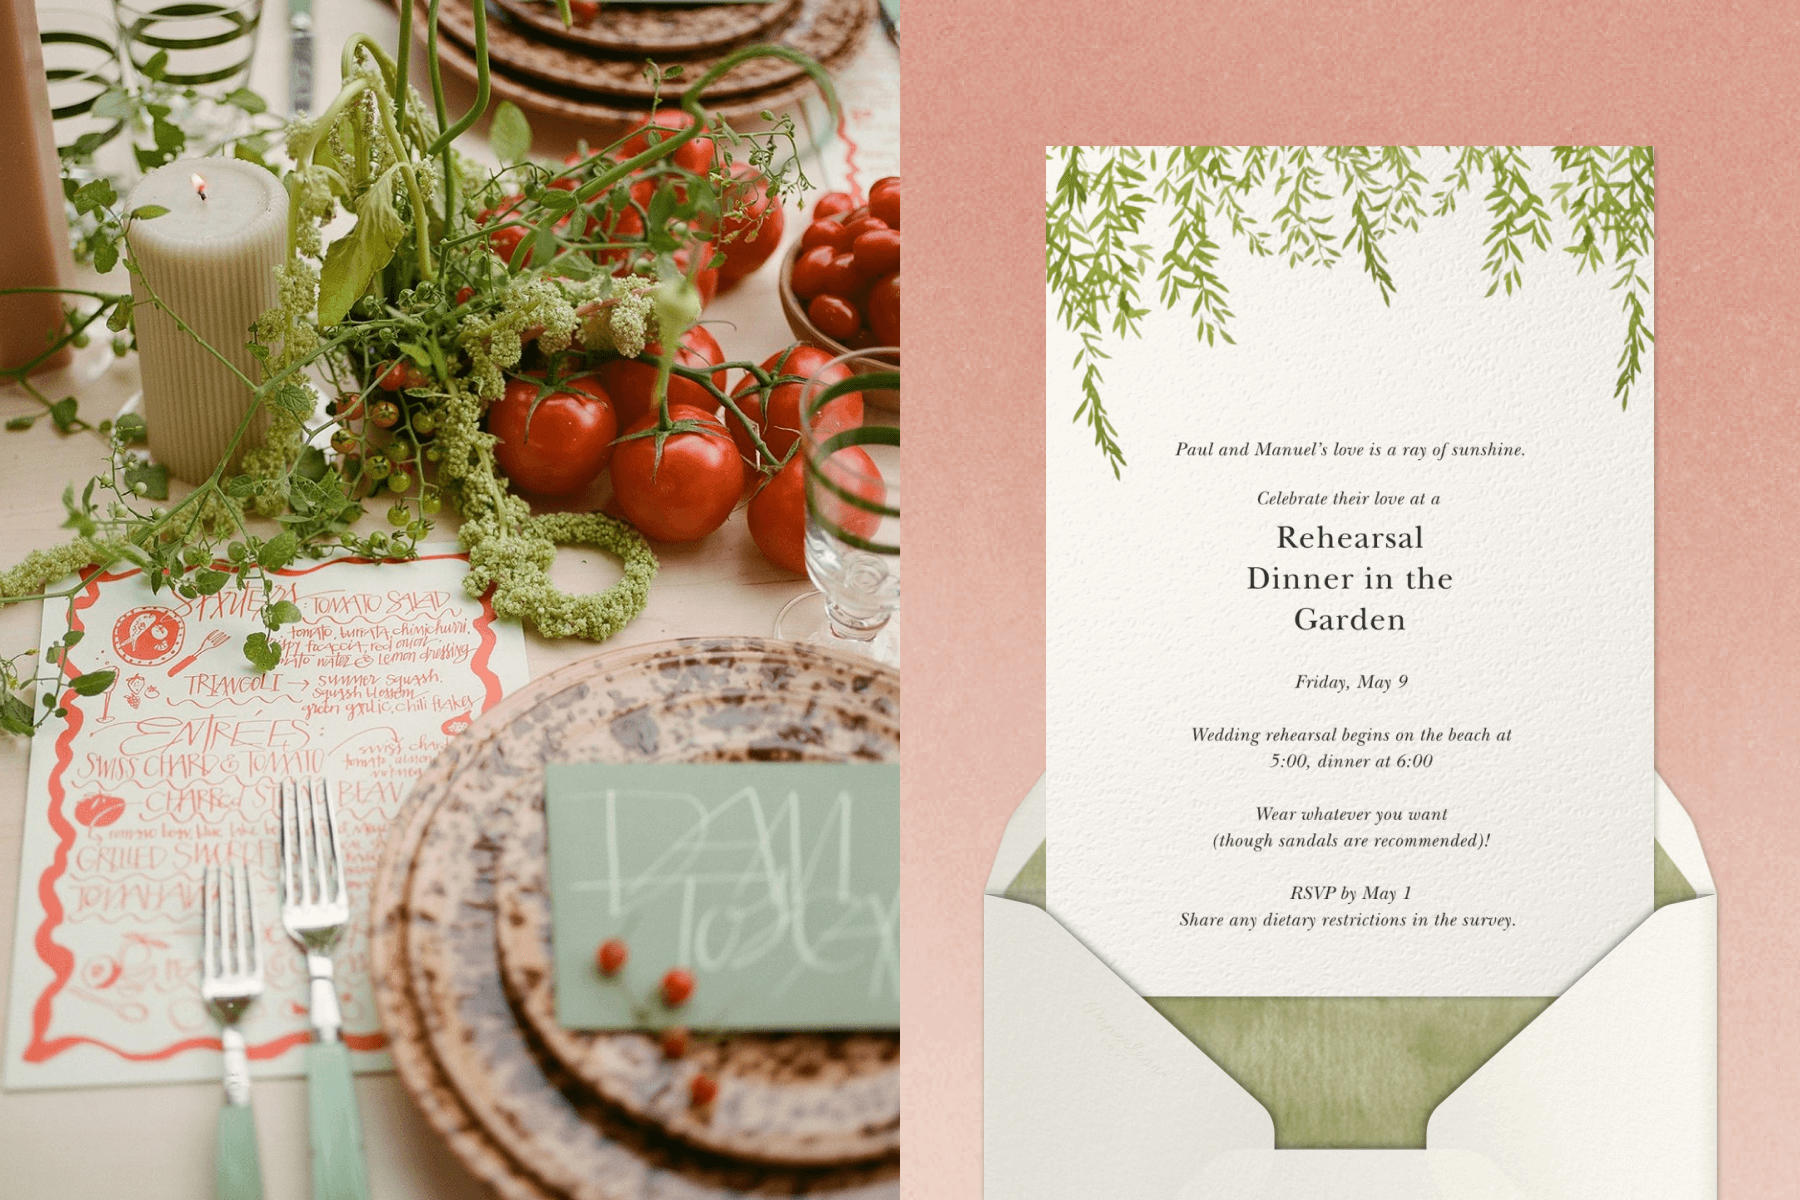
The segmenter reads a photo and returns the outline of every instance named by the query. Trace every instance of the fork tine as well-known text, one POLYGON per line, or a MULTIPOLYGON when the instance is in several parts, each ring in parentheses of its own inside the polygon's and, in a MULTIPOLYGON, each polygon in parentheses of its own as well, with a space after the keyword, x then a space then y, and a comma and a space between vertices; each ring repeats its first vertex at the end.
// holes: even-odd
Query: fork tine
POLYGON ((230 865, 231 903, 229 912, 230 928, 229 942, 233 973, 242 977, 248 970, 246 949, 242 932, 244 916, 242 906, 240 888, 244 870, 235 862, 230 865))
POLYGON ((321 897, 317 817, 312 780, 306 782, 306 798, 302 838, 303 856, 301 867, 305 891, 305 902, 310 905, 318 903, 321 897))
POLYGON ((288 784, 282 781, 278 786, 278 845, 280 862, 279 867, 279 885, 283 904, 291 902, 295 894, 291 872, 291 851, 288 832, 288 784))
POLYGON ((246 864, 244 883, 244 900, 247 919, 246 931, 248 954, 248 969, 259 978, 262 973, 262 964, 260 954, 259 928, 256 915, 253 884, 246 864))
POLYGON ((213 954, 217 920, 217 902, 210 897, 215 870, 214 866, 204 866, 201 900, 203 922, 202 939, 202 956, 203 978, 218 975, 213 954))
POLYGON ((348 900, 343 863, 335 817, 335 810, 328 781, 321 779, 319 785, 324 798, 324 806, 333 879, 332 895, 336 903, 347 904, 348 900))

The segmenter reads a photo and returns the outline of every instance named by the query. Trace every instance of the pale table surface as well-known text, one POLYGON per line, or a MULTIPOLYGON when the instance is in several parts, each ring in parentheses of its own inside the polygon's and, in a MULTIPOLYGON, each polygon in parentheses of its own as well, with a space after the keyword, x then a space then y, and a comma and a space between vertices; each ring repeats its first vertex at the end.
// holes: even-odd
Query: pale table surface
MULTIPOLYGON (((210 1084, 0 1092, 0 1200, 105 1197, 126 1200, 196 1199, 211 1194, 214 1130, 221 1089, 210 1084)), ((782 605, 810 588, 804 581, 769 564, 756 550, 740 514, 698 545, 657 547, 662 566, 644 613, 606 645, 609 649, 691 635, 769 635, 782 605)), ((92 435, 57 436, 45 421, 28 433, 0 433, 0 562, 11 565, 31 550, 63 540, 61 490, 100 469, 102 444, 92 435)), ((457 1200, 488 1195, 430 1131, 393 1074, 359 1075, 357 1084, 374 1200, 457 1200)), ((257 1081, 255 1099, 266 1196, 271 1200, 309 1196, 304 1079, 257 1081)), ((761 359, 792 340, 778 306, 772 263, 708 309, 707 318, 729 359, 761 359)), ((10 949, 0 957, 0 1002, 4 1001, 18 887, 28 759, 26 741, 0 734, 0 935, 10 949)), ((351 31, 364 30, 391 46, 398 27, 393 10, 372 0, 318 0, 315 90, 321 103, 334 93, 338 77, 336 48, 351 31)), ((45 377, 47 394, 77 393, 89 421, 111 415, 136 388, 135 361, 127 359, 89 381, 73 375, 45 377)), ((277 104, 286 96, 285 15, 278 1, 266 5, 252 84, 277 104)), ((553 576, 567 590, 594 590, 618 577, 613 561, 602 554, 563 550, 553 576)), ((528 634, 528 660, 533 676, 597 652, 591 642, 553 642, 528 634)), ((40 605, 0 610, 0 648, 36 644, 40 605)), ((859 159, 861 185, 898 169, 898 146, 864 142, 859 159)), ((560 156, 582 134, 578 128, 533 119, 537 152, 560 156)), ((842 157, 828 151, 807 172, 822 187, 842 185, 842 157)), ((898 75, 898 52, 874 29, 862 53, 898 75)), ((35 407, 22 395, 0 388, 0 421, 35 407)), ((455 112, 468 104, 472 88, 451 92, 455 112)), ((790 208, 786 233, 793 239, 803 225, 790 208)), ((90 369, 105 357, 90 350, 76 365, 90 369)), ((433 538, 452 535, 453 522, 440 521, 433 538)), ((376 505, 365 526, 381 526, 376 505)), ((106 285, 124 290, 122 271, 106 285)))

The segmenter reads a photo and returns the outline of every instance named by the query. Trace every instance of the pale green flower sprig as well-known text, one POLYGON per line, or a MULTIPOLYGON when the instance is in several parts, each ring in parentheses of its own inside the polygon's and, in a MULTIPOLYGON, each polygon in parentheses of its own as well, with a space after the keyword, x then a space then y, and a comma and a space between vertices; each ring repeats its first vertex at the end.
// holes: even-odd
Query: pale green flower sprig
POLYGON ((643 610, 658 566, 654 553, 638 532, 624 522, 601 513, 552 513, 529 518, 513 533, 491 531, 472 539, 469 524, 462 528, 463 543, 471 558, 464 585, 470 595, 478 597, 492 585, 492 604, 497 616, 530 621, 545 638, 579 637, 601 642, 620 630, 643 610), (614 555, 621 561, 622 576, 619 582, 599 594, 570 595, 555 587, 548 575, 559 545, 586 545, 614 555))
POLYGON ((470 359, 470 374, 476 393, 489 400, 499 399, 505 388, 504 372, 518 365, 523 353, 525 331, 539 328, 538 346, 549 355, 568 348, 579 322, 574 305, 555 280, 519 275, 508 282, 501 292, 501 310, 490 316, 473 315, 463 319, 459 340, 470 359))
POLYGON ((28 597, 41 593, 54 582, 76 573, 92 564, 117 561, 127 545, 123 539, 77 537, 63 545, 32 551, 12 569, 0 573, 0 598, 28 597))
POLYGON ((584 348, 590 351, 613 352, 627 358, 635 358, 643 354, 645 347, 656 340, 653 297, 651 293, 657 281, 639 274, 620 277, 606 277, 602 282, 601 294, 577 309, 582 315, 580 339, 584 348))

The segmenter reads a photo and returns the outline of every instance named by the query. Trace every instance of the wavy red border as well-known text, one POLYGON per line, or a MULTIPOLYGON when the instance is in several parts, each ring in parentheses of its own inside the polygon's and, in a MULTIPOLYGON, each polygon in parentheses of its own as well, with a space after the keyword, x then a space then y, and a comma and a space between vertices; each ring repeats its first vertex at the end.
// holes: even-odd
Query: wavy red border
MULTIPOLYGON (((38 896, 45 913, 33 940, 39 959, 51 969, 53 977, 32 1007, 32 1038, 21 1054, 25 1062, 42 1063, 81 1044, 102 1048, 124 1060, 136 1062, 162 1061, 188 1050, 220 1050, 219 1038, 190 1038, 153 1051, 128 1051, 100 1039, 68 1034, 46 1041, 55 999, 74 974, 74 953, 55 942, 53 934, 65 916, 54 886, 66 868, 76 831, 61 812, 65 794, 61 778, 72 759, 71 743, 84 720, 76 694, 70 689, 61 699, 68 713, 66 728, 56 741, 57 760, 49 778, 50 803, 46 814, 59 841, 51 864, 39 879, 38 896)), ((499 703, 504 687, 491 668, 491 656, 497 645, 490 591, 481 598, 482 615, 473 622, 481 639, 469 666, 484 686, 483 712, 499 703)), ((98 599, 100 584, 132 578, 140 570, 96 576, 71 607, 71 629, 86 632, 79 614, 98 599)), ((271 1060, 310 1039, 309 1031, 299 1031, 247 1047, 250 1059, 271 1060)), ((343 1035, 344 1044, 357 1051, 379 1051, 388 1044, 384 1032, 343 1035)), ((370 563, 370 558, 354 557, 329 560, 311 567, 277 571, 283 577, 300 577, 330 566, 370 563)), ((414 561, 468 560, 465 554, 425 555, 414 561)))

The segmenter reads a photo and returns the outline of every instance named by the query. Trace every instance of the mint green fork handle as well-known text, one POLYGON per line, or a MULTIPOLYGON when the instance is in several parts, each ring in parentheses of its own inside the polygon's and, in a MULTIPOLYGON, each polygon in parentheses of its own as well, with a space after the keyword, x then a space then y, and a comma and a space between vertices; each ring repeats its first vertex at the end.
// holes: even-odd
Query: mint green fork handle
POLYGON ((361 1129, 353 1088, 349 1053, 343 1042, 312 1042, 306 1046, 313 1194, 314 1200, 370 1200, 361 1129))
POLYGON ((261 1200, 263 1193, 256 1133, 252 1109, 247 1105, 228 1104, 221 1108, 218 1119, 215 1173, 215 1200, 261 1200))

